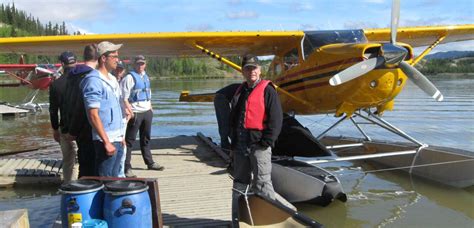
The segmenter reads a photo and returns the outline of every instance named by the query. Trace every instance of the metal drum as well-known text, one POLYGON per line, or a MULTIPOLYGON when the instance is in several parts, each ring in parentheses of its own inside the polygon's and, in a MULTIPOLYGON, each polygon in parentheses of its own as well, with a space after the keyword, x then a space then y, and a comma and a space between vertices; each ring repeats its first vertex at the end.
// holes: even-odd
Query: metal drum
POLYGON ((99 180, 89 180, 81 179, 79 180, 71 181, 70 183, 61 185, 59 190, 62 195, 61 200, 61 211, 62 227, 66 228, 71 226, 72 223, 93 219, 102 219, 103 217, 102 210, 103 212, 103 194, 102 190, 104 186, 99 180))
POLYGON ((150 198, 148 194, 148 186, 144 181, 134 180, 121 180, 119 181, 113 181, 105 184, 105 188, 104 205, 103 209, 104 217, 110 227, 118 228, 141 227, 152 227, 152 218, 150 198))

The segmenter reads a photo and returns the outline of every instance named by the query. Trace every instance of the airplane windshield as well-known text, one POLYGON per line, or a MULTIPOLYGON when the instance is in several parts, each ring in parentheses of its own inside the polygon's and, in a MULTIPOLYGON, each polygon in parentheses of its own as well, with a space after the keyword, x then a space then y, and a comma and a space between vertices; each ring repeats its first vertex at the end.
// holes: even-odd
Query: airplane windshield
POLYGON ((364 34, 363 30, 359 29, 360 30, 345 30, 311 31, 305 31, 305 39, 303 43, 303 47, 305 55, 305 57, 309 55, 315 49, 328 44, 343 43, 366 43, 367 39, 364 34))

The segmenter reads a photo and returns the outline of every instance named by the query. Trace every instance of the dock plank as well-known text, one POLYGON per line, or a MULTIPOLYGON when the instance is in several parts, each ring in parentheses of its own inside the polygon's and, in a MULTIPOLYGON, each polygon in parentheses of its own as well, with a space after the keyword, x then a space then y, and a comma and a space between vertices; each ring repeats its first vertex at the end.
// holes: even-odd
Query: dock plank
POLYGON ((0 169, 7 163, 8 159, 0 159, 0 169))
POLYGON ((17 167, 10 172, 9 176, 16 176, 18 172, 22 170, 27 163, 28 161, 28 159, 21 159, 21 160, 17 167))
POLYGON ((25 175, 28 176, 33 176, 37 170, 37 169, 41 164, 42 163, 38 160, 34 160, 33 163, 31 163, 29 167, 24 167, 28 170, 27 171, 25 175))
POLYGON ((53 165, 51 170, 54 174, 55 172, 55 175, 60 175, 60 173, 62 166, 62 160, 52 160, 54 161, 54 165, 53 165))
POLYGON ((12 171, 21 163, 22 159, 13 159, 12 161, 8 163, 7 167, 2 171, 2 175, 5 176, 9 176, 12 171))
POLYGON ((0 177, 4 172, 9 166, 9 164, 15 159, 5 159, 2 166, 0 168, 0 177))
POLYGON ((26 176, 28 172, 29 169, 35 161, 35 159, 25 159, 27 162, 25 164, 21 169, 17 171, 16 175, 19 176, 26 176))

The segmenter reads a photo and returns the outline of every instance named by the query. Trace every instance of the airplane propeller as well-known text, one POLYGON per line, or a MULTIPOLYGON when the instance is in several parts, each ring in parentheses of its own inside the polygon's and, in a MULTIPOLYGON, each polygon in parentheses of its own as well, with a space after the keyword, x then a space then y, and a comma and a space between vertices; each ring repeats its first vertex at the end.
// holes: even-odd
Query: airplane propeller
POLYGON ((332 77, 329 81, 330 85, 335 86, 346 82, 356 78, 365 74, 376 68, 384 63, 384 58, 379 56, 380 57, 372 58, 368 59, 353 65, 340 72, 332 77))
POLYGON ((35 68, 35 72, 37 73, 39 72, 44 73, 50 75, 52 75, 57 78, 61 75, 62 66, 55 70, 42 67, 38 66, 35 68))
POLYGON ((405 62, 401 62, 399 66, 406 75, 421 89, 427 94, 429 95, 437 101, 442 101, 444 98, 440 91, 420 72, 414 67, 409 64, 405 62))
POLYGON ((349 67, 335 75, 329 80, 329 85, 336 86, 359 77, 382 65, 383 64, 388 67, 394 67, 398 66, 412 81, 426 93, 438 101, 443 101, 443 96, 439 90, 421 73, 414 67, 403 61, 408 53, 406 49, 400 46, 396 45, 397 31, 399 22, 400 4, 400 0, 393 0, 392 4, 391 21, 391 32, 390 43, 382 44, 380 56, 362 61, 349 67))
POLYGON ((54 72, 49 69, 48 69, 41 67, 37 66, 35 69, 36 72, 40 72, 48 74, 53 74, 54 72))

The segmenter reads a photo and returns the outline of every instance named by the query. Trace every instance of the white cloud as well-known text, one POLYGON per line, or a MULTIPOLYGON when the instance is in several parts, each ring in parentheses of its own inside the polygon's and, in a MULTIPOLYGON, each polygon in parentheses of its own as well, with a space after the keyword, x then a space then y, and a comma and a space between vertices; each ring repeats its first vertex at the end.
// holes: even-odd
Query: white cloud
POLYGON ((348 22, 344 22, 343 27, 345 29, 359 29, 376 28, 380 28, 380 26, 373 22, 354 21, 353 21, 346 21, 348 22))
POLYGON ((421 26, 434 25, 438 25, 449 24, 448 19, 449 18, 443 17, 432 17, 432 18, 412 19, 401 19, 400 24, 400 26, 421 26))
MULTIPOLYGON (((33 17, 38 18, 41 22, 45 24, 49 21, 53 23, 60 23, 64 21, 80 20, 93 21, 102 18, 112 11, 111 3, 106 1, 85 0, 77 1, 46 0, 37 0, 33 1, 29 0, 15 0, 14 3, 16 8, 30 13, 33 17)), ((0 3, 7 4, 11 4, 12 0, 0 0, 0 3)))
POLYGON ((71 23, 66 23, 66 27, 70 35, 71 34, 72 34, 78 31, 82 34, 95 34, 85 29, 75 25, 71 23))
POLYGON ((233 5, 237 5, 241 4, 241 1, 239 0, 228 0, 228 4, 233 5))
POLYGON ((365 0, 362 2, 368 3, 372 3, 381 4, 385 2, 385 0, 365 0))
POLYGON ((232 19, 246 19, 257 18, 259 15, 254 11, 240 11, 238 12, 231 12, 226 14, 227 18, 232 19))
POLYGON ((315 24, 302 24, 299 26, 301 30, 307 31, 316 30, 320 30, 320 28, 319 27, 314 25, 315 24))
POLYGON ((187 31, 211 31, 213 28, 213 26, 209 24, 200 24, 196 25, 188 25, 186 28, 187 31))
POLYGON ((291 10, 294 11, 298 12, 303 11, 309 11, 313 9, 313 7, 310 3, 306 2, 301 2, 297 1, 299 2, 294 2, 290 5, 292 5, 291 10))

